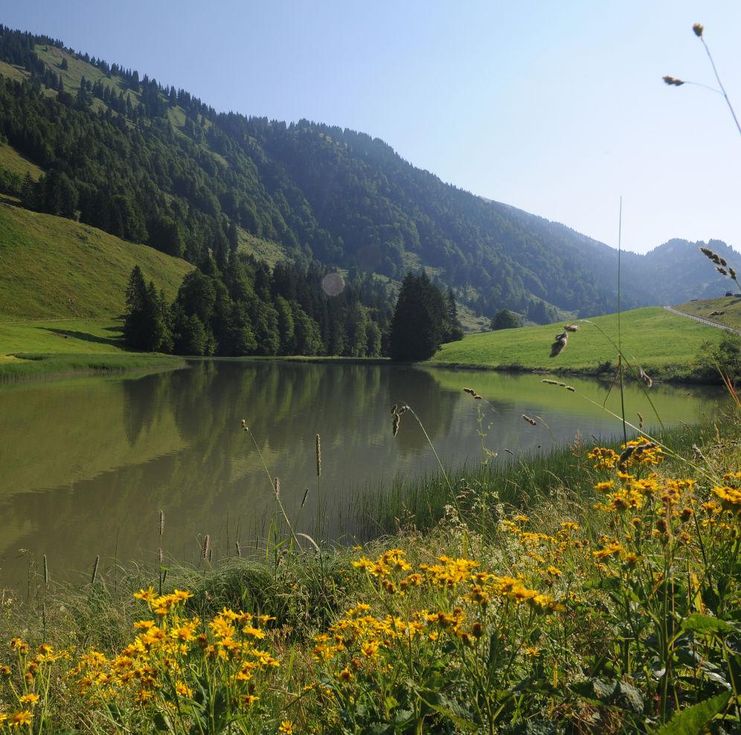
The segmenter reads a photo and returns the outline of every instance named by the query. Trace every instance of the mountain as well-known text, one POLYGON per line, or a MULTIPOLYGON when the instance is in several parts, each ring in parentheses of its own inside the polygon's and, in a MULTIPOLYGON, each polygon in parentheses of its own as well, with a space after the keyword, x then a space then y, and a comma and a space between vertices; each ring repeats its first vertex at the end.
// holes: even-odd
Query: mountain
MULTIPOLYGON (((585 315, 614 311, 616 302, 617 251, 561 225, 463 191, 408 163, 383 141, 362 133, 307 121, 290 123, 218 112, 184 90, 160 84, 146 75, 70 50, 57 40, 0 27, 0 189, 31 209, 76 219, 127 240, 142 243, 199 265, 210 253, 218 264, 225 264, 231 250, 240 249, 271 263, 284 259, 307 265, 314 260, 333 267, 376 273, 399 281, 407 270, 424 267, 431 276, 454 288, 458 299, 484 315, 506 306, 538 322, 553 320, 561 311, 585 315)), ((623 254, 622 306, 628 308, 657 302, 656 273, 674 273, 690 291, 698 285, 694 269, 673 271, 677 259, 658 248, 653 257, 623 254)), ((714 289, 712 268, 688 244, 686 257, 708 272, 701 287, 714 289)))
POLYGON ((741 272, 741 255, 722 241, 716 240, 692 242, 681 239, 672 239, 647 253, 642 259, 643 271, 639 268, 635 275, 642 288, 648 290, 653 289, 658 304, 675 304, 695 299, 711 299, 722 295, 728 291, 736 291, 735 285, 730 279, 719 274, 712 263, 698 257, 699 247, 707 247, 722 257, 733 267, 741 272))

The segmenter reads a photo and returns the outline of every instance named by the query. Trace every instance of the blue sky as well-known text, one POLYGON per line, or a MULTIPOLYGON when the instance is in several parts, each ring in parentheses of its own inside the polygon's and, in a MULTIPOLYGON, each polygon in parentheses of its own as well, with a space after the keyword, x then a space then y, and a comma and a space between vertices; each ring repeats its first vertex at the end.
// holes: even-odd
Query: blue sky
POLYGON ((741 111, 741 1, 690 2, 682 0, 518 0, 385 0, 365 1, 213 0, 209 2, 146 0, 90 3, 83 0, 0 0, 0 23, 61 38, 69 46, 149 74, 161 82, 185 88, 215 108, 291 121, 304 118, 363 131, 386 140, 407 160, 464 189, 564 223, 609 244, 616 245, 618 200, 623 195, 623 247, 643 252, 673 237, 723 239, 741 251, 741 140, 721 96, 700 87, 667 88, 660 79, 665 74, 714 85, 708 58, 690 26, 700 20, 727 90, 741 111))

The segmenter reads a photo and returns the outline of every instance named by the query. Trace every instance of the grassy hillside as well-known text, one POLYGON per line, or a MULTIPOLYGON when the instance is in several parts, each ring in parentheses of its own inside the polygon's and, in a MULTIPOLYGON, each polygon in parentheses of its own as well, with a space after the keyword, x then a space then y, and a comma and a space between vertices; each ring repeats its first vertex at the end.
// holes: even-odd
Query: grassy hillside
POLYGON ((26 159, 10 146, 4 143, 0 143, 0 169, 4 169, 13 174, 23 177, 28 173, 33 180, 38 180, 42 174, 42 169, 26 159))
POLYGON ((0 75, 5 76, 15 81, 23 81, 30 76, 27 70, 15 65, 0 61, 0 75))
POLYGON ((79 317, 111 318, 121 314, 125 304, 125 290, 131 270, 138 263, 146 278, 164 290, 169 300, 174 297, 184 276, 192 267, 184 261, 170 257, 149 247, 125 242, 100 230, 65 219, 0 204, 0 321, 79 317))
POLYGON ((14 322, 0 321, 0 363, 12 361, 11 355, 18 353, 93 354, 123 352, 121 341, 121 321, 110 319, 70 319, 58 320, 48 319, 46 320, 27 320, 14 322))
MULTIPOLYGON (((569 336, 568 346, 559 356, 550 359, 550 347, 556 334, 562 330, 560 324, 497 331, 466 336, 462 341, 443 345, 441 351, 431 360, 431 364, 449 364, 496 368, 515 366, 527 369, 595 372, 602 363, 616 364, 617 351, 607 336, 617 341, 617 316, 613 314, 577 322, 579 330, 569 336)), ((661 308, 651 307, 625 312, 622 316, 622 338, 623 352, 632 363, 641 365, 648 371, 685 372, 697 358, 704 342, 716 343, 722 338, 723 332, 682 317, 673 315, 661 308)))
POLYGON ((741 295, 707 300, 695 300, 673 307, 678 310, 691 315, 701 317, 741 331, 741 295))

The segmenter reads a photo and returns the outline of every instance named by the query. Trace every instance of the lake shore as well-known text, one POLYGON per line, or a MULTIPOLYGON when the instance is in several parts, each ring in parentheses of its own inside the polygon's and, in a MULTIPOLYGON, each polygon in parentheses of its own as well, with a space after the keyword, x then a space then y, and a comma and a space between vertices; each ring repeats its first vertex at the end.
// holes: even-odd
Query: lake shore
MULTIPOLYGON (((151 369, 171 369, 177 360, 182 367, 183 360, 265 361, 270 360, 324 364, 392 365, 388 358, 364 358, 325 356, 180 357, 129 352, 123 348, 121 337, 121 319, 100 319, 70 318, 40 320, 0 321, 0 341, 6 354, 0 356, 0 379, 32 379, 36 376, 90 374, 98 372, 151 369), (22 360, 15 357, 26 354, 43 355, 43 360, 22 360), (84 356, 96 357, 92 368, 84 356)), ((570 334, 567 347, 556 357, 549 357, 550 346, 559 324, 468 334, 461 341, 444 344, 433 358, 417 365, 426 368, 440 367, 459 370, 491 370, 513 374, 526 373, 590 377, 613 380, 617 367, 617 317, 613 314, 577 322, 578 331, 570 334)), ((659 306, 626 311, 622 316, 622 355, 627 380, 637 379, 639 366, 654 380, 679 384, 718 384, 722 381, 712 363, 711 353, 726 336, 724 332, 672 314, 659 306)))
MULTIPOLYGON (((70 658, 42 662, 38 678, 64 676, 71 686, 59 697, 53 687, 40 703, 36 714, 69 731, 81 717, 105 720, 105 711, 95 702, 112 700, 125 727, 144 732, 166 710, 170 696, 154 638, 140 661, 163 686, 155 686, 145 708, 135 703, 141 684, 122 681, 107 687, 108 676, 120 676, 121 649, 159 629, 165 641, 190 624, 216 652, 221 647, 219 629, 242 610, 254 614, 250 630, 274 663, 269 670, 252 669, 250 696, 259 697, 248 717, 273 732, 286 720, 296 732, 342 733, 341 720, 351 715, 365 733, 372 722, 392 723, 404 716, 429 729, 450 723, 450 732, 485 731, 494 712, 482 704, 489 695, 498 701, 495 721, 499 727, 525 719, 543 727, 572 718, 609 718, 622 731, 639 732, 647 717, 658 725, 712 696, 719 704, 712 716, 723 712, 730 700, 717 677, 726 677, 726 667, 702 628, 692 643, 713 666, 708 675, 678 663, 672 679, 672 704, 662 710, 662 688, 651 678, 629 677, 625 667, 657 656, 652 642, 664 597, 641 594, 644 575, 652 579, 654 554, 671 586, 671 624, 692 636, 692 625, 732 625, 730 614, 739 582, 737 570, 728 566, 726 536, 737 528, 738 516, 719 508, 715 525, 702 531, 709 512, 701 506, 716 496, 712 488, 733 483, 739 460, 738 413, 732 408, 721 424, 677 428, 659 438, 665 449, 622 468, 633 479, 657 477, 656 501, 617 511, 618 487, 602 488, 614 475, 620 445, 605 446, 587 456, 592 446, 572 446, 526 463, 465 473, 452 471, 388 492, 364 511, 375 516, 377 533, 361 547, 316 546, 284 524, 276 536, 254 550, 263 561, 236 555, 212 561, 207 548, 199 565, 185 566, 167 557, 167 520, 162 520, 163 563, 125 567, 97 560, 86 584, 72 588, 54 583, 54 558, 31 571, 29 599, 7 603, 0 630, 7 640, 22 630, 29 645, 49 644, 70 658), (687 581, 713 586, 717 579, 726 580, 714 599, 699 588, 706 612, 699 614, 683 592, 687 581), (418 620, 419 636, 398 639, 375 630, 390 616, 406 624, 418 620), (684 485, 665 531, 665 505, 657 499, 678 478, 692 477, 697 484, 684 485), (361 695, 366 687, 410 704, 369 712, 361 695), (425 709, 424 686, 444 694, 448 703, 442 710, 425 709), (494 689, 469 666, 486 660, 500 685, 494 689), (630 640, 630 664, 620 654, 626 624, 643 626, 630 640), (697 529, 679 514, 688 502, 699 514, 697 529), (609 700, 610 681, 625 689, 625 702, 609 700), (632 532, 639 520, 648 529, 638 542, 632 532), (492 660, 494 640, 508 658, 492 660), (633 518, 624 528, 616 512, 633 518), (341 641, 324 655, 324 642, 341 641), (591 680, 605 682, 606 695, 591 680), (363 620, 363 633, 352 621, 363 620)), ((197 717, 197 708, 188 698, 210 661, 186 640, 170 657, 182 672, 182 717, 197 717)), ((248 653, 237 653, 209 671, 209 690, 202 696, 237 700, 241 689, 234 678, 248 653)), ((665 659, 681 654, 678 637, 663 654, 665 659)))
POLYGON ((135 375, 161 371, 176 370, 186 367, 186 360, 175 356, 139 353, 127 353, 123 351, 109 354, 103 353, 70 354, 58 353, 39 354, 35 353, 19 353, 0 358, 0 384, 4 382, 8 383, 41 380, 57 380, 76 377, 103 376, 130 374, 135 375))

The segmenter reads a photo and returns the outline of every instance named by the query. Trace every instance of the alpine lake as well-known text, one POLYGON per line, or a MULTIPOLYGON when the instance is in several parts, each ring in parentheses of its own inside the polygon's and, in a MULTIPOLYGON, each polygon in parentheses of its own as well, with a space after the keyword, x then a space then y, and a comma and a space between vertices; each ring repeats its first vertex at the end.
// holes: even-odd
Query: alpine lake
MULTIPOLYGON (((226 555, 260 553, 276 514, 273 478, 280 478, 280 498, 296 531, 336 543, 351 544, 374 535, 371 499, 399 478, 412 479, 440 470, 423 430, 410 413, 403 415, 397 436, 392 433, 391 405, 407 404, 414 409, 446 469, 491 462, 526 461, 528 456, 575 442, 587 447, 621 433, 619 391, 617 387, 597 380, 564 379, 575 391, 542 382, 542 375, 360 364, 206 360, 189 362, 187 369, 135 377, 97 377, 0 385, 0 588, 24 591, 39 577, 44 554, 53 581, 88 582, 97 556, 102 570, 133 561, 156 566, 160 547, 167 558, 198 565, 207 534, 212 564, 226 555), (321 476, 317 483, 315 435, 321 436, 321 476), (478 401, 463 390, 469 386, 483 397, 478 401), (164 513, 164 534, 160 536, 160 511, 164 513), (318 519, 317 502, 321 495, 323 512, 318 519)), ((667 427, 711 418, 725 400, 721 388, 655 385, 650 392, 653 409, 641 388, 632 383, 625 388, 626 418, 637 425, 641 413, 647 430, 657 427, 656 413, 667 427)))

